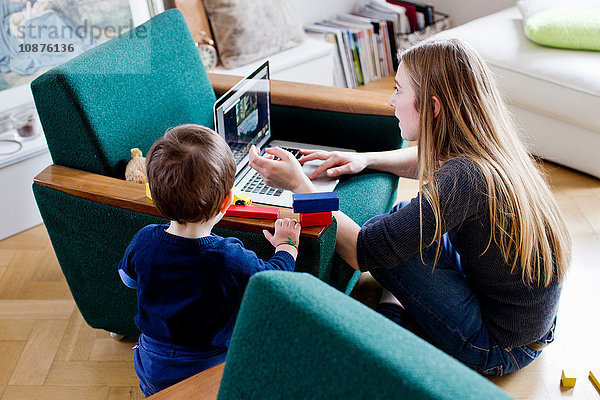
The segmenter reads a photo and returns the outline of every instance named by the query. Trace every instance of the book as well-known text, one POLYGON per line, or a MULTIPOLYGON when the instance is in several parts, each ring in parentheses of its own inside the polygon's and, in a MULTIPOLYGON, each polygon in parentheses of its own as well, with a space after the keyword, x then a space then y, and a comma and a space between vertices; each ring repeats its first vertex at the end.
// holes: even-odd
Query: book
POLYGON ((425 16, 423 12, 418 11, 416 12, 417 18, 417 30, 421 30, 425 28, 425 16))
POLYGON ((386 3, 383 3, 373 0, 371 2, 367 3, 359 12, 363 15, 373 18, 379 18, 387 22, 387 27, 388 40, 386 41, 386 45, 390 54, 391 70, 394 71, 398 69, 398 61, 397 56, 398 48, 397 43, 398 39, 398 35, 406 33, 408 22, 405 15, 405 8, 386 3))
POLYGON ((388 3, 400 6, 406 9, 406 15, 408 19, 410 26, 410 33, 419 30, 419 27, 417 17, 417 10, 415 5, 407 2, 402 1, 398 0, 386 0, 388 3))
POLYGON ((334 20, 327 20, 317 23, 319 25, 324 25, 342 29, 346 37, 352 62, 357 80, 357 85, 361 85, 365 84, 368 77, 366 77, 366 66, 363 59, 360 54, 360 49, 362 46, 359 42, 358 30, 346 26, 343 21, 337 22, 334 20))
MULTIPOLYGON (((337 87, 348 87, 341 62, 339 51, 335 51, 333 54, 334 66, 334 82, 337 87)), ((336 45, 337 50, 337 38, 335 34, 329 33, 324 33, 325 40, 330 43, 336 45)))
POLYGON ((372 46, 369 33, 372 28, 372 25, 358 24, 343 19, 338 16, 338 17, 325 21, 349 29, 352 35, 356 45, 356 51, 362 74, 363 84, 369 83, 377 79, 372 55, 373 53, 372 46))
MULTIPOLYGON (((354 88, 357 87, 356 77, 354 75, 352 62, 349 54, 349 47, 347 46, 344 33, 342 29, 318 24, 309 24, 304 27, 306 32, 318 33, 331 35, 335 35, 335 39, 337 47, 337 57, 339 59, 344 77, 345 86, 342 87, 354 88)), ((332 41, 329 38, 328 41, 332 41)))
MULTIPOLYGON (((383 76, 389 75, 393 70, 393 65, 390 44, 390 37, 388 31, 388 21, 391 25, 391 22, 384 18, 379 17, 375 17, 368 12, 362 10, 354 12, 353 15, 361 16, 370 20, 373 25, 377 40, 380 61, 383 76)), ((392 35, 391 40, 395 40, 392 35)))
POLYGON ((355 87, 362 84, 362 75, 356 52, 354 40, 351 33, 347 28, 335 25, 336 24, 329 24, 324 21, 320 22, 317 22, 316 25, 322 26, 338 30, 341 32, 343 41, 346 49, 345 53, 351 70, 355 87))
POLYGON ((372 0, 363 7, 363 10, 382 16, 392 21, 395 35, 409 33, 409 27, 408 20, 405 15, 406 9, 402 7, 384 2, 372 0))
POLYGON ((424 3, 411 1, 397 0, 386 0, 387 2, 405 7, 405 8, 412 7, 418 12, 423 14, 423 27, 428 26, 434 23, 434 6, 424 3))
POLYGON ((380 36, 380 26, 378 21, 353 13, 351 14, 342 14, 338 15, 338 18, 359 24, 364 25, 367 30, 367 40, 369 40, 370 49, 368 53, 371 57, 372 64, 374 68, 374 80, 380 79, 384 76, 388 75, 385 71, 384 50, 381 43, 382 40, 380 36))

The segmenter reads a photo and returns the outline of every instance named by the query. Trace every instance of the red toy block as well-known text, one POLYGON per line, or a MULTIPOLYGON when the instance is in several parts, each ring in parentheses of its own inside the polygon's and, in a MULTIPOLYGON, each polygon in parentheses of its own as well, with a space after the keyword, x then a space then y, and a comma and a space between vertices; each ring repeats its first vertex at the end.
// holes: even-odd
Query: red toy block
POLYGON ((226 216, 239 217, 251 218, 268 219, 275 220, 279 218, 280 210, 279 208, 275 207, 249 206, 243 205, 231 205, 227 210, 225 214, 226 216))
POLYGON ((333 217, 331 211, 327 212, 311 213, 300 213, 300 222, 303 228, 304 227, 317 226, 328 225, 332 224, 333 217))

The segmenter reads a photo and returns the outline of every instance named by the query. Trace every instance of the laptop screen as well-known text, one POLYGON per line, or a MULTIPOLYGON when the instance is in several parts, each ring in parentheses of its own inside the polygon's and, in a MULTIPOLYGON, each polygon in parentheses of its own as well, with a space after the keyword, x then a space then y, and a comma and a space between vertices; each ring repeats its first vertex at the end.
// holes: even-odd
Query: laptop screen
POLYGON ((248 163, 248 154, 250 146, 254 144, 260 147, 270 138, 270 90, 269 67, 267 61, 250 75, 242 80, 215 102, 214 109, 215 129, 226 141, 232 150, 237 166, 237 173, 248 163))

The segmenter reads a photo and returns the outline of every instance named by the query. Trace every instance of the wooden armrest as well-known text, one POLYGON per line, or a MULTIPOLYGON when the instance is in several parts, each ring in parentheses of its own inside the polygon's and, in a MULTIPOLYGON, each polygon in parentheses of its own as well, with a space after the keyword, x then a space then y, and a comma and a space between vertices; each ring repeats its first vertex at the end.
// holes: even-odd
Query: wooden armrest
POLYGON ((149 397, 149 399, 158 400, 193 399, 216 400, 217 398, 220 385, 225 365, 225 361, 207 370, 201 372, 159 392, 149 397))
MULTIPOLYGON (((389 96, 381 93, 372 92, 349 89, 284 81, 271 80, 271 103, 274 105, 287 106, 327 111, 367 115, 388 116, 394 116, 394 109, 387 104, 389 96)), ((220 96, 241 80, 242 77, 217 74, 207 74, 217 96, 220 96)))
MULTIPOLYGON (((70 168, 55 165, 51 165, 37 175, 34 179, 34 184, 57 190, 78 197, 104 204, 141 213, 162 217, 162 215, 153 203, 145 195, 145 185, 70 168)), ((226 216, 216 225, 221 228, 251 232, 260 232, 264 229, 273 230, 275 221, 271 220, 234 217, 226 216)), ((314 227, 302 228, 301 236, 309 238, 319 238, 329 226, 318 226, 314 227)), ((281 208, 281 217, 299 219, 299 215, 288 208, 281 208)))

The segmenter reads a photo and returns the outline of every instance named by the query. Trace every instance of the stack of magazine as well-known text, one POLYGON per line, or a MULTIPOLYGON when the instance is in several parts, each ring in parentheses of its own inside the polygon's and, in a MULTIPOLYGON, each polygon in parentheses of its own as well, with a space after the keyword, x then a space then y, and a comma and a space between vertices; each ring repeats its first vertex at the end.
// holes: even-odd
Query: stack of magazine
POLYGON ((397 51, 421 39, 426 30, 428 36, 442 29, 440 22, 449 18, 445 15, 434 12, 433 7, 419 3, 410 3, 393 0, 369 0, 357 11, 347 14, 341 14, 323 21, 307 25, 304 28, 307 34, 321 37, 325 40, 336 45, 334 79, 336 86, 352 88, 372 82, 394 73, 397 68, 397 51), (435 28, 440 24, 440 29, 435 28))

